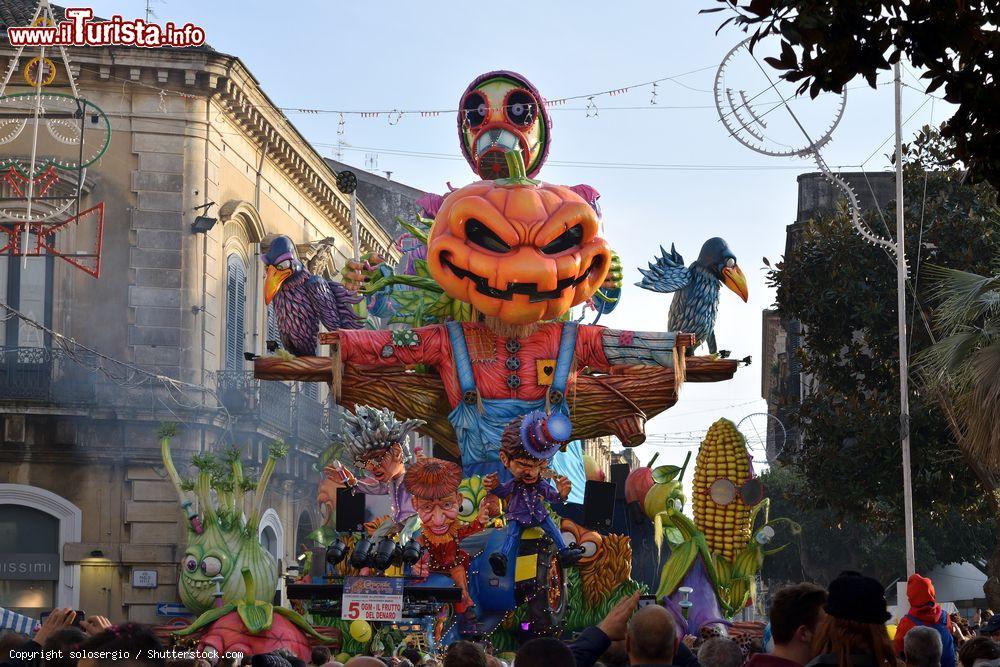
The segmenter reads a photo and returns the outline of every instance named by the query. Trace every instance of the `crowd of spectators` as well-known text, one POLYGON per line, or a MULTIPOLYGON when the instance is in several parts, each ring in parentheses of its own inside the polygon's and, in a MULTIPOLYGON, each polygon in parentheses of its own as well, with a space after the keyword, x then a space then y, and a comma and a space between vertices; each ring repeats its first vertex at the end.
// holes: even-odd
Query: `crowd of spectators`
POLYGON ((353 657, 344 664, 334 660, 328 647, 316 646, 308 663, 287 649, 251 656, 171 656, 150 627, 132 623, 113 625, 104 617, 94 616, 74 625, 75 611, 57 608, 47 617, 33 637, 11 633, 0 635, 0 667, 109 667, 123 663, 143 667, 418 667, 959 667, 1000 667, 1000 616, 978 610, 969 619, 942 611, 930 580, 914 574, 907 583, 908 610, 890 636, 890 616, 882 586, 877 581, 855 572, 844 572, 826 588, 807 583, 786 586, 775 593, 769 607, 769 642, 737 642, 717 627, 697 638, 678 632, 678 621, 666 607, 655 605, 639 607, 639 593, 621 600, 599 624, 585 629, 569 642, 548 636, 532 639, 520 645, 511 665, 490 653, 480 642, 455 641, 438 656, 427 656, 411 645, 392 657, 353 657))

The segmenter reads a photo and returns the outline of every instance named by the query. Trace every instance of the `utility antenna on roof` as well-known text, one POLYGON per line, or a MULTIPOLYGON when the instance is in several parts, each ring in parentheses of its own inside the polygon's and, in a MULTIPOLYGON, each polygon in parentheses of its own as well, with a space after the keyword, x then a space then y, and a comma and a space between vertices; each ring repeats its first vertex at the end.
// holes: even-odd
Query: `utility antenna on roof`
MULTIPOLYGON (((146 0, 145 19, 147 23, 151 21, 152 18, 158 18, 155 12, 152 8, 153 0, 146 0)), ((158 0, 160 1, 165 3, 165 0, 158 0)))

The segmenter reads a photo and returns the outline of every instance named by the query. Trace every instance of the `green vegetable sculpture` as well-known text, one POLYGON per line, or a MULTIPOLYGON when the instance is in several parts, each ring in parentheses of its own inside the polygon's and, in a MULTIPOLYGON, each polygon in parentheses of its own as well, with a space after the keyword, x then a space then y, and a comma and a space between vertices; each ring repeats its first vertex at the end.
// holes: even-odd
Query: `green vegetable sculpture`
POLYGON ((161 452, 165 468, 178 493, 187 526, 187 546, 180 564, 179 593, 182 601, 193 613, 200 614, 214 607, 217 590, 221 591, 222 603, 227 604, 247 598, 247 590, 241 572, 249 569, 255 589, 252 599, 271 600, 277 585, 278 569, 276 560, 259 542, 258 531, 266 487, 277 460, 285 456, 288 448, 279 441, 273 442, 259 480, 255 481, 244 476, 239 449, 234 447, 225 452, 221 462, 211 455, 194 455, 190 464, 198 471, 195 480, 181 480, 174 465, 170 450, 170 440, 176 433, 175 425, 169 424, 160 429, 161 452), (196 499, 196 507, 191 500, 191 495, 196 499), (213 503, 213 491, 217 500, 213 503))

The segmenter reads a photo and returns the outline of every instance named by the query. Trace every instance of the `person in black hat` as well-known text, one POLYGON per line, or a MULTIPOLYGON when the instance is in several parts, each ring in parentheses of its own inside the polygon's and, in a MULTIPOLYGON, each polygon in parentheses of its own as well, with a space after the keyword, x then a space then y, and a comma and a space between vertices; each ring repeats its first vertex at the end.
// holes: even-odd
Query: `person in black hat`
POLYGON ((813 649, 817 656, 806 667, 897 667, 897 661, 885 624, 890 618, 882 585, 876 580, 853 571, 842 572, 829 586, 827 601, 824 607, 826 615, 820 622, 815 633, 813 649))

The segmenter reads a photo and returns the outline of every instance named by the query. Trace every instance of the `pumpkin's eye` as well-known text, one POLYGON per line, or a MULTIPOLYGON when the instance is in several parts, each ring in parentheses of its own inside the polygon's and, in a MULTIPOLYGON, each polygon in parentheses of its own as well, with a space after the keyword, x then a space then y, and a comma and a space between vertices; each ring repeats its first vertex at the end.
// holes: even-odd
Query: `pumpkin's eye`
POLYGON ((560 253, 576 246, 581 243, 583 236, 583 229, 581 225, 577 225, 565 231, 558 237, 542 248, 542 252, 550 255, 560 253))
POLYGON ((531 125, 535 118, 536 110, 536 102, 533 96, 527 91, 518 89, 511 92, 508 96, 506 101, 505 110, 507 117, 511 123, 519 126, 526 127, 531 125))
POLYGON ((466 96, 462 104, 462 109, 465 121, 469 127, 475 128, 483 124, 489 115, 489 106, 484 96, 480 92, 473 91, 466 96))
POLYGON ((222 566, 221 561, 217 558, 209 556, 204 559, 201 564, 201 569, 204 575, 210 577, 216 576, 221 572, 222 566))
POLYGON ((466 235, 469 240, 479 246, 491 251, 501 253, 505 253, 510 251, 511 247, 504 241, 492 230, 482 222, 471 217, 465 224, 466 235))
POLYGON ((585 541, 578 545, 583 549, 583 553, 582 557, 587 558, 593 557, 597 551, 597 544, 592 541, 585 541))

